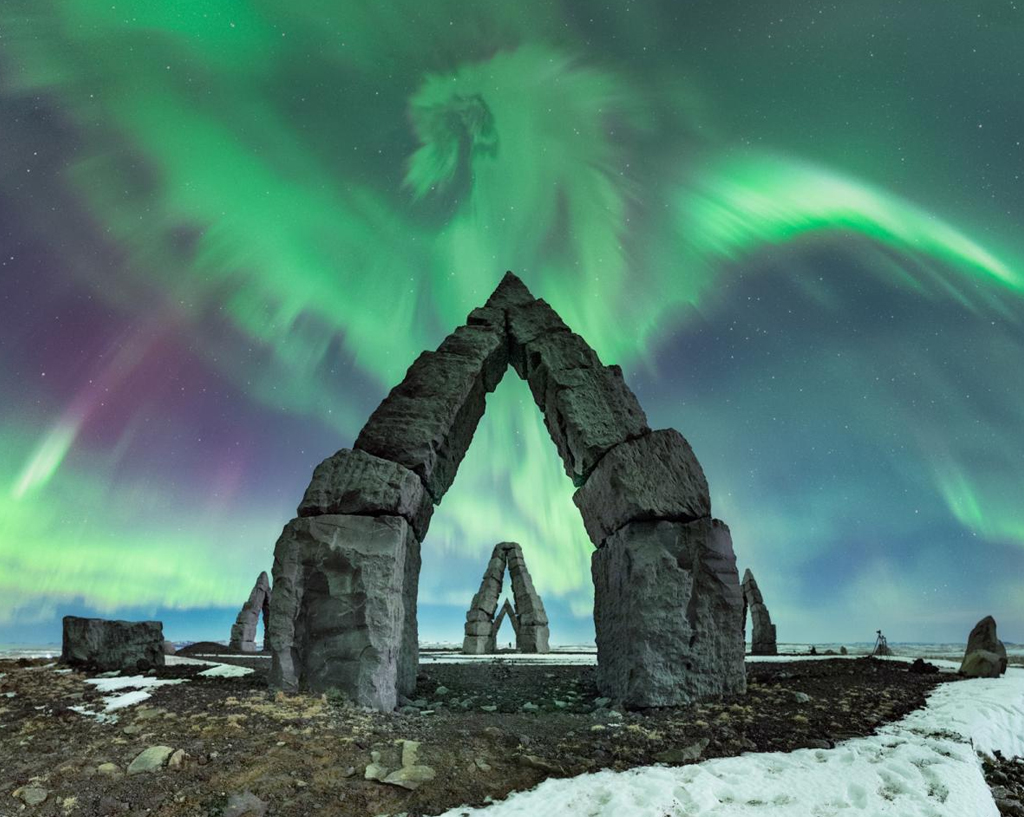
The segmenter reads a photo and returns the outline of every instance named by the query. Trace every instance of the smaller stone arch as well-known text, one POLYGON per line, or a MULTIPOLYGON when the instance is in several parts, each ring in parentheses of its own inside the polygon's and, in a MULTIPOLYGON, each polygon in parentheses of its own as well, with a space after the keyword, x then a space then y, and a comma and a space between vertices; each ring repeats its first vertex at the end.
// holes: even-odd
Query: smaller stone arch
POLYGON ((496 638, 505 615, 509 616, 516 636, 517 650, 526 653, 545 653, 549 651, 549 636, 548 621, 542 601, 535 589, 519 543, 503 542, 496 545, 484 573, 480 589, 473 597, 466 618, 463 652, 467 654, 486 654, 496 652, 496 638), (495 613, 502 590, 505 570, 508 570, 515 607, 511 606, 507 599, 496 620, 495 613))
POLYGON ((762 594, 752 573, 749 568, 745 571, 742 583, 743 603, 743 631, 745 635, 748 607, 750 612, 752 625, 751 638, 751 655, 777 655, 776 625, 772 623, 768 609, 764 602, 762 594))
POLYGON ((269 630, 269 620, 271 596, 271 587, 267 572, 263 571, 260 574, 248 599, 243 605, 231 629, 230 642, 230 647, 246 652, 256 652, 256 646, 255 642, 260 616, 262 612, 265 632, 269 630))

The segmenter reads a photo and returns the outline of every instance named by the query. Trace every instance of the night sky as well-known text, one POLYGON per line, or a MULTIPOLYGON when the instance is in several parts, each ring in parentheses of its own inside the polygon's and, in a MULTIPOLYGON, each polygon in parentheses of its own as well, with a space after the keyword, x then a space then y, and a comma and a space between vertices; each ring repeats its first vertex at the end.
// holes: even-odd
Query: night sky
MULTIPOLYGON (((278 0, 2 0, 0 29, 0 642, 58 640, 64 613, 163 619, 168 638, 223 638, 320 460, 353 441, 362 423, 421 350, 435 347, 511 268, 610 363, 620 363, 655 428, 675 426, 689 439, 709 476, 714 514, 731 524, 739 567, 754 570, 783 641, 867 641, 880 626, 893 641, 962 641, 980 616, 995 614, 1003 639, 1024 642, 1024 10, 1018 2, 719 0, 625 3, 278 0)), ((494 543, 519 541, 550 616, 553 643, 591 641, 590 545, 571 499, 572 490, 525 385, 508 372, 424 541, 420 599, 421 638, 456 640, 494 543)))

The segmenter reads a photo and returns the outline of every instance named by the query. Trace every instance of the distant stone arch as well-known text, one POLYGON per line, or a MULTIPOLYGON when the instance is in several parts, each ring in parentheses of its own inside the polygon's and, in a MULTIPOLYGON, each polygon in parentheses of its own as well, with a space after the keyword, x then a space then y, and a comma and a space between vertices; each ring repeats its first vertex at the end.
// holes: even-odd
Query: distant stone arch
POLYGON ((511 273, 507 273, 491 297, 433 351, 423 352, 371 416, 351 449, 342 449, 318 465, 297 512, 276 543, 269 641, 273 655, 270 683, 279 688, 341 689, 360 704, 391 710, 399 695, 413 692, 418 661, 416 602, 421 547, 433 509, 451 485, 485 408, 485 397, 497 386, 509 364, 527 382, 568 475, 577 487, 574 499, 596 550, 592 558, 599 688, 603 695, 632 706, 667 706, 745 689, 740 587, 729 529, 712 517, 707 481, 688 443, 675 429, 653 430, 617 366, 604 366, 593 349, 511 273), (315 574, 327 577, 326 589, 307 582, 315 574))
POLYGON ((486 654, 496 652, 498 631, 507 614, 516 636, 517 650, 526 653, 545 653, 549 651, 549 636, 548 621, 542 601, 535 589, 519 543, 503 542, 495 546, 482 580, 480 589, 473 597, 466 618, 463 652, 467 654, 486 654), (494 615, 501 594, 506 568, 509 574, 515 605, 514 609, 506 599, 497 620, 494 615))
POLYGON ((231 629, 229 645, 234 648, 246 652, 256 652, 255 638, 257 634, 259 619, 262 612, 265 634, 268 630, 271 599, 271 587, 267 573, 265 571, 260 574, 248 599, 243 605, 231 629))
POLYGON ((743 616, 742 631, 745 638, 747 613, 749 608, 751 618, 751 655, 777 655, 777 646, 776 625, 772 623, 770 615, 758 585, 752 573, 749 568, 745 571, 742 583, 743 605, 743 616))

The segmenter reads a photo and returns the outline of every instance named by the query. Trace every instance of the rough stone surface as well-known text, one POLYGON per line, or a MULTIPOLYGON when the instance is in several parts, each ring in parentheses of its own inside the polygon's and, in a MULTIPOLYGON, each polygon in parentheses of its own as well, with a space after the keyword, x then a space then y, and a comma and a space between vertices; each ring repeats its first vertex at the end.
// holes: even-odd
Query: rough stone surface
POLYGON ((165 655, 175 655, 176 651, 174 647, 172 642, 168 640, 164 640, 162 644, 162 650, 165 655))
POLYGON ((617 532, 592 556, 592 571, 595 587, 595 626, 598 655, 597 685, 602 694, 629 706, 642 707, 682 705, 698 699, 745 691, 744 650, 740 636, 742 601, 731 540, 727 526, 716 520, 704 519, 689 523, 665 522, 633 522, 617 532))
POLYGON ((978 622, 970 633, 964 657, 959 673, 971 677, 997 677, 1005 673, 1008 663, 1005 645, 998 639, 996 620, 991 616, 987 616, 978 622))
POLYGON ((220 817, 264 817, 268 812, 269 804, 262 800, 251 792, 247 791, 242 793, 236 793, 231 795, 220 817))
POLYGON ((749 608, 752 622, 751 633, 751 655, 777 655, 777 645, 776 626, 772 623, 768 609, 764 602, 762 594, 751 571, 746 569, 741 586, 743 597, 743 618, 742 631, 745 637, 747 612, 749 608))
POLYGON ((174 751, 173 747, 165 746, 151 746, 141 753, 128 765, 127 772, 128 776, 155 771, 163 767, 174 751))
POLYGON ((490 635, 482 636, 471 636, 467 635, 464 639, 463 649, 463 653, 472 655, 483 654, 490 654, 496 652, 495 641, 490 635))
POLYGON ((22 800, 27 806, 35 806, 40 805, 46 801, 49 795, 49 791, 41 786, 31 784, 15 791, 15 796, 22 800))
POLYGON ((485 406, 485 394, 507 366, 507 345, 501 332, 479 327, 465 327, 447 338, 437 352, 424 352, 412 365, 404 378, 373 413, 357 438, 355 448, 402 465, 419 475, 434 501, 439 501, 450 486, 469 445, 485 406))
POLYGON ((599 548, 609 536, 628 522, 663 519, 686 522, 710 516, 711 504, 706 477, 689 444, 677 430, 667 429, 650 432, 636 439, 623 442, 608 451, 573 498, 583 517, 586 528, 593 543, 599 548))
POLYGON ((434 779, 436 772, 432 767, 425 765, 415 765, 411 766, 404 766, 384 778, 383 783, 400 786, 409 790, 414 790, 418 788, 424 783, 434 779))
POLYGON ((535 299, 523 282, 510 271, 507 271, 499 284, 485 303, 483 308, 505 310, 512 306, 531 302, 535 299))
POLYGON ((488 654, 497 650, 497 635, 504 618, 507 614, 516 634, 517 649, 521 652, 540 653, 549 651, 548 621, 542 602, 533 585, 520 545, 510 542, 502 542, 495 546, 485 571, 480 590, 473 597, 466 618, 463 652, 467 654, 488 654), (510 575, 515 608, 506 600, 497 619, 494 615, 502 589, 505 569, 510 575))
POLYGON ((395 708, 400 683, 408 686, 408 671, 413 659, 409 645, 416 635, 408 633, 408 623, 416 617, 408 608, 408 599, 415 597, 420 547, 408 523, 400 516, 326 515, 293 519, 285 528, 276 545, 273 571, 274 583, 268 638, 272 652, 271 686, 288 690, 303 688, 321 692, 335 687, 360 704, 385 711, 395 708))
POLYGON ((617 365, 608 367, 568 369, 548 372, 544 402, 537 401, 544 413, 545 424, 563 461, 566 472, 578 487, 582 485, 603 455, 618 444, 649 432, 646 417, 635 397, 623 380, 621 369, 617 365))
POLYGON ((63 620, 63 643, 61 660, 67 664, 92 666, 105 671, 116 670, 144 670, 164 665, 162 623, 155 621, 134 622, 65 616, 63 620))
POLYGON ((256 652, 256 645, 255 640, 257 633, 260 614, 263 615, 265 631, 268 625, 271 595, 271 588, 269 579, 265 571, 260 573, 247 601, 243 605, 231 630, 230 637, 230 646, 245 652, 256 652))
POLYGON ((422 541, 430 521, 434 505, 419 476, 404 466, 359 450, 343 449, 318 464, 297 512, 299 517, 332 514, 390 515, 403 516, 413 527, 418 539, 422 541))

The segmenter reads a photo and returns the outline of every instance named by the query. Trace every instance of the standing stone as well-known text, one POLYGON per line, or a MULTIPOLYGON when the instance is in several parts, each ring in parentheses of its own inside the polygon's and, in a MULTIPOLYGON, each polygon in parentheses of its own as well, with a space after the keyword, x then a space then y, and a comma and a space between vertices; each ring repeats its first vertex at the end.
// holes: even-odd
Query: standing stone
POLYGON ((549 651, 548 619, 541 600, 534 587, 519 544, 504 541, 494 547, 479 590, 473 597, 466 619, 463 653, 468 654, 489 654, 497 651, 497 635, 505 614, 510 617, 516 636, 517 650, 526 653, 545 653, 549 651), (496 621, 494 615, 501 592, 506 567, 511 580, 515 609, 506 601, 496 621))
POLYGON ((320 692, 336 687, 361 704, 384 710, 394 709, 399 692, 399 677, 408 683, 409 665, 408 605, 414 603, 420 547, 406 519, 396 516, 326 515, 294 519, 286 526, 276 545, 273 572, 274 582, 268 638, 273 652, 270 685, 287 690, 305 689, 320 692))
POLYGON ((749 568, 745 571, 742 583, 743 603, 743 621, 741 630, 745 636, 747 611, 749 607, 752 622, 751 649, 751 655, 777 655, 777 648, 776 627, 772 622, 760 590, 752 573, 749 568))
POLYGON ((271 595, 271 589, 269 579, 265 571, 260 573, 255 585, 248 599, 243 605, 231 630, 229 643, 231 647, 242 651, 252 653, 257 651, 255 642, 258 626, 259 618, 262 612, 265 632, 268 626, 271 595))
POLYGON ((73 665, 84 665, 106 671, 118 670, 128 671, 145 670, 165 664, 163 645, 162 623, 157 621, 132 622, 121 620, 110 620, 65 616, 63 622, 62 662, 73 665))
POLYGON ((592 572, 595 585, 595 626, 598 655, 598 687, 603 695, 633 707, 680 706, 696 700, 746 691, 741 625, 742 601, 729 529, 719 520, 703 519, 688 523, 666 521, 630 523, 611 536, 592 556, 592 572))
POLYGON ((997 677, 1005 673, 1008 665, 1007 653, 1004 644, 998 639, 996 620, 991 616, 987 616, 978 622, 971 631, 959 673, 971 677, 997 677))

